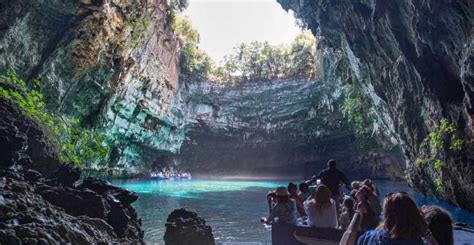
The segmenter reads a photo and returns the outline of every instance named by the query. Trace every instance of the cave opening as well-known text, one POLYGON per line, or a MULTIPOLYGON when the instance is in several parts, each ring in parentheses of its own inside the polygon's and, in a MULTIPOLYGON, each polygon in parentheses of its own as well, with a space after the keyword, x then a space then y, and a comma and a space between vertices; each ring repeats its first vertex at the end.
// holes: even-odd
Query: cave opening
POLYGON ((336 66, 317 46, 317 42, 313 34, 289 12, 284 11, 278 3, 273 1, 258 1, 251 3, 244 1, 216 2, 212 1, 191 1, 187 9, 173 23, 175 30, 186 42, 181 53, 181 70, 180 79, 186 83, 186 117, 191 128, 185 141, 177 154, 171 154, 163 161, 171 161, 198 176, 213 177, 218 176, 303 177, 308 178, 323 168, 329 158, 337 158, 343 169, 348 171, 353 178, 366 178, 368 172, 371 178, 402 179, 405 166, 402 153, 390 130, 385 108, 377 108, 364 84, 356 79, 350 84, 344 82, 334 74, 323 74, 324 66, 336 66))
MULTIPOLYGON (((31 1, 11 0, 0 4, 0 204, 10 211, 0 219, 0 243, 102 243, 215 244, 266 244, 272 242, 271 212, 290 190, 292 196, 285 201, 302 201, 293 210, 303 217, 312 212, 303 205, 317 202, 316 192, 330 194, 335 208, 346 200, 365 202, 358 197, 367 192, 372 196, 374 213, 382 211, 377 202, 394 192, 406 192, 419 205, 438 205, 450 211, 453 221, 466 223, 454 232, 457 243, 473 240, 469 232, 474 224, 473 155, 473 72, 472 4, 467 0, 448 1, 434 0, 419 1, 239 0, 31 1), (334 165, 333 159, 347 178, 339 177, 344 184, 327 182, 323 174, 328 165, 334 165), (366 187, 352 192, 361 180, 366 187), (322 187, 333 185, 328 192, 322 187)), ((312 225, 313 220, 302 218, 298 224, 312 225)), ((342 235, 343 224, 335 231, 342 235)))

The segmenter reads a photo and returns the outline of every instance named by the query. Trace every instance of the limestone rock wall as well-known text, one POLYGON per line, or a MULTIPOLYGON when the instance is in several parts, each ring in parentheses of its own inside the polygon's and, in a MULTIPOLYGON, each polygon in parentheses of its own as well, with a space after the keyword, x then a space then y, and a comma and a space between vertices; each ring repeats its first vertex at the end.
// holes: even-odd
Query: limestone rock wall
POLYGON ((183 144, 179 155, 170 158, 196 174, 231 175, 288 176, 309 177, 324 168, 328 159, 333 158, 339 160, 339 166, 354 178, 378 177, 383 178, 402 178, 404 168, 404 161, 396 145, 392 143, 388 137, 384 138, 376 133, 364 136, 357 135, 342 113, 340 106, 344 99, 343 92, 345 88, 339 80, 328 78, 322 78, 314 81, 288 79, 286 80, 243 82, 235 86, 225 86, 210 82, 192 83, 186 93, 186 117, 192 128, 187 135, 189 139, 183 144))
POLYGON ((417 1, 411 0, 390 1, 378 0, 344 0, 340 1, 318 0, 278 0, 284 9, 295 11, 298 18, 309 27, 318 38, 320 47, 330 53, 343 55, 334 73, 347 83, 360 83, 373 90, 379 99, 387 104, 389 114, 394 123, 394 130, 398 135, 406 156, 409 160, 407 178, 412 186, 470 210, 474 210, 474 183, 473 98, 473 58, 474 50, 473 26, 474 2, 467 0, 444 1, 440 0, 417 1), (453 125, 455 129, 453 133, 440 132, 440 124, 444 120, 453 125), (455 138, 462 140, 462 147, 453 147, 455 138), (431 133, 439 135, 438 140, 429 137, 431 133))
POLYGON ((50 109, 70 117, 79 118, 84 127, 95 127, 105 133, 115 145, 108 159, 98 160, 93 166, 99 163, 105 163, 110 167, 124 167, 133 172, 139 171, 143 166, 148 164, 150 155, 160 151, 177 152, 184 138, 184 123, 179 94, 180 86, 178 79, 179 70, 178 58, 181 41, 170 31, 167 19, 168 6, 165 1, 158 0, 68 1, 45 0, 35 1, 14 0, 0 2, 0 69, 12 69, 29 82, 39 78, 50 109))

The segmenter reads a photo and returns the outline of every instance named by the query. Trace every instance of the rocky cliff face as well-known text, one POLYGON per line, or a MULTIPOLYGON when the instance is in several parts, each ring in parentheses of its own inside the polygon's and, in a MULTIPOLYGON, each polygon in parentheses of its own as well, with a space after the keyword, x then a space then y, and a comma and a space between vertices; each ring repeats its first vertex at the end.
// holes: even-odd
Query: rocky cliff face
POLYGON ((76 184, 82 172, 71 165, 60 165, 54 145, 50 144, 43 132, 41 127, 20 112, 16 106, 0 97, 0 112, 2 116, 0 123, 0 140, 2 148, 0 163, 0 244, 21 244, 25 243, 38 244, 64 243, 83 244, 143 243, 143 232, 140 227, 141 222, 138 218, 136 212, 130 204, 137 200, 138 196, 134 193, 114 186, 104 181, 92 178, 86 178, 80 186, 76 184))
POLYGON ((19 0, 0 2, 0 69, 12 69, 30 82, 34 79, 41 80, 41 89, 45 94, 49 108, 70 117, 78 118, 83 126, 97 128, 107 135, 113 143, 114 147, 107 159, 100 159, 96 163, 108 163, 110 167, 119 166, 124 167, 133 172, 140 170, 143 165, 148 163, 150 155, 160 151, 177 152, 184 138, 184 125, 179 94, 180 86, 178 80, 178 56, 180 42, 170 29, 167 20, 168 7, 164 1, 156 0, 112 1, 28 1, 19 0))
POLYGON ((474 104, 473 91, 474 82, 473 75, 474 46, 473 27, 473 2, 468 0, 446 1, 437 0, 421 1, 344 0, 336 1, 278 0, 286 11, 290 9, 318 36, 320 47, 330 54, 342 54, 342 58, 338 64, 335 73, 344 83, 358 83, 373 89, 376 95, 386 104, 406 155, 410 161, 407 176, 411 185, 469 210, 474 210, 474 173, 473 108, 474 104))
POLYGON ((308 177, 325 167, 326 161, 331 158, 338 159, 340 167, 355 178, 366 178, 370 172, 373 177, 394 178, 403 176, 404 163, 394 144, 388 139, 382 139, 374 135, 359 136, 346 120, 340 109, 345 88, 338 80, 327 78, 322 80, 312 81, 288 79, 290 80, 261 81, 242 83, 235 86, 225 86, 207 82, 191 84, 186 94, 187 102, 186 120, 193 126, 188 135, 189 139, 182 147, 179 155, 173 158, 196 174, 284 176, 304 176, 308 177))

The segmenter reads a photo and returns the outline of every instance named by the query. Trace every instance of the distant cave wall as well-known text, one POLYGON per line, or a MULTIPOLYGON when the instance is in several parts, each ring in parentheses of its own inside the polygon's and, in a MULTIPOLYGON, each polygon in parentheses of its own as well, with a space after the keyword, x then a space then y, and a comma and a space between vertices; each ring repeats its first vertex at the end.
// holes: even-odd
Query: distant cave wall
POLYGON ((412 186, 470 210, 474 211, 474 129, 473 125, 474 101, 473 93, 474 81, 473 71, 474 49, 473 25, 474 21, 474 2, 467 0, 455 0, 451 1, 435 0, 422 1, 408 0, 393 1, 375 0, 370 1, 356 0, 331 1, 326 0, 278 0, 284 9, 295 11, 297 17, 310 28, 319 39, 319 47, 331 54, 343 54, 335 73, 346 83, 359 83, 372 87, 377 96, 385 102, 406 155, 410 161, 407 173, 407 179, 412 186), (453 133, 440 129, 443 119, 456 127, 453 133), (454 138, 462 139, 462 147, 455 147, 454 138), (429 137, 430 133, 439 138, 429 137))
POLYGON ((343 100, 343 87, 338 81, 326 80, 309 81, 288 79, 284 80, 244 82, 233 87, 220 85, 210 82, 203 82, 190 85, 186 97, 187 111, 186 116, 191 129, 179 153, 170 159, 177 159, 181 167, 195 174, 222 176, 240 176, 244 175, 309 177, 324 168, 328 159, 333 158, 339 161, 339 166, 354 178, 402 178, 405 164, 401 153, 395 144, 376 135, 357 135, 353 127, 345 118, 339 107, 343 100))
POLYGON ((181 85, 178 80, 180 41, 170 28, 168 21, 168 4, 163 0, 103 1, 69 1, 45 0, 33 1, 15 0, 0 2, 0 72, 10 68, 30 83, 34 79, 41 80, 41 89, 45 96, 49 109, 66 116, 79 119, 84 127, 95 128, 105 134, 113 144, 111 154, 105 159, 98 159, 97 163, 103 164, 107 167, 125 168, 131 171, 138 171, 149 164, 149 152, 177 152, 184 139, 184 120, 180 95, 181 85))
MULTIPOLYGON (((326 162, 332 158, 338 160, 338 166, 352 179, 378 178, 397 179, 402 179, 404 175, 404 158, 397 147, 391 152, 360 145, 364 140, 358 138, 352 133, 343 132, 322 138, 293 137, 283 134, 276 137, 268 135, 264 132, 240 132, 232 131, 225 134, 214 134, 204 125, 190 132, 189 136, 192 140, 185 142, 182 147, 180 153, 177 157, 180 167, 185 169, 197 176, 224 176, 228 177, 251 176, 297 178, 309 178, 327 166, 326 162)), ((377 143, 368 139, 365 144, 377 143)))

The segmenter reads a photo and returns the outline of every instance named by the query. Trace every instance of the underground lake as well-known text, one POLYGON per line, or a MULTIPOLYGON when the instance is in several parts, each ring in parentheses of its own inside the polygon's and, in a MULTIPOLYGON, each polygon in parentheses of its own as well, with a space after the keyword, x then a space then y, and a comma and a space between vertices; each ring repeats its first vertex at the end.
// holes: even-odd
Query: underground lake
MULTIPOLYGON (((145 242, 162 244, 165 231, 166 218, 174 209, 185 208, 198 213, 212 228, 217 244, 230 241, 237 242, 259 242, 271 244, 271 227, 262 224, 258 219, 269 214, 266 199, 267 193, 279 186, 287 186, 290 181, 277 180, 273 181, 267 180, 263 181, 249 180, 207 180, 203 179, 183 180, 164 180, 131 179, 127 180, 112 180, 114 184, 138 193, 139 198, 133 205, 142 221, 142 227, 145 232, 145 242)), ((450 212, 455 222, 462 222, 474 227, 474 214, 431 197, 424 196, 408 187, 405 182, 384 180, 376 180, 382 198, 387 193, 401 191, 409 193, 416 201, 419 206, 426 205, 439 205, 450 212)), ((292 182, 299 183, 297 180, 292 182)))

